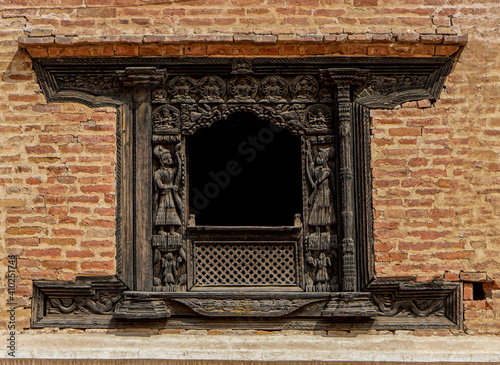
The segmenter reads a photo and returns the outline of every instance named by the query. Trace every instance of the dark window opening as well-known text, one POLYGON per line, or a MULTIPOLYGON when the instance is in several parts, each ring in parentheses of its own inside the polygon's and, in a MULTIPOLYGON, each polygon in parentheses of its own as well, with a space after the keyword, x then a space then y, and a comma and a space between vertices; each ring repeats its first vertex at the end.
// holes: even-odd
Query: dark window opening
POLYGON ((189 188, 189 213, 196 215, 196 225, 225 226, 291 226, 294 222, 294 215, 302 212, 302 197, 300 137, 293 135, 289 132, 257 117, 249 113, 235 113, 225 121, 218 122, 207 128, 199 130, 187 139, 189 188))
POLYGON ((473 284, 472 282, 473 290, 473 300, 485 300, 486 296, 485 295, 484 287, 482 282, 474 282, 473 284))

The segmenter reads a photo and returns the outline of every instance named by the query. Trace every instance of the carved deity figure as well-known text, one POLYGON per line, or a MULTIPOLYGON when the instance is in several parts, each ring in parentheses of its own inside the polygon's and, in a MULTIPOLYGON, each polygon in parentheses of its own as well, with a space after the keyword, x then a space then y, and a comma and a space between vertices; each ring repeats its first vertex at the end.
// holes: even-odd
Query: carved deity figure
POLYGON ((229 83, 229 90, 234 97, 228 101, 232 102, 253 102, 257 92, 258 87, 257 83, 253 78, 246 76, 240 76, 232 79, 229 83))
POLYGON ((169 91, 172 95, 172 102, 176 103, 179 102, 188 102, 190 103, 195 101, 193 98, 196 93, 196 87, 195 82, 191 78, 185 77, 177 77, 173 78, 169 84, 169 91))
POLYGON ((202 79, 199 84, 200 86, 200 94, 203 96, 200 102, 204 103, 211 102, 223 102, 222 96, 224 95, 225 91, 225 86, 224 82, 221 78, 214 76, 207 76, 202 79))
POLYGON ((161 133, 174 131, 179 128, 179 110, 172 106, 168 105, 164 105, 156 109, 153 114, 153 131, 156 133, 161 133))
POLYGON ((321 108, 315 108, 310 114, 309 112, 309 117, 308 126, 313 129, 316 130, 320 130, 328 128, 328 116, 326 112, 321 108))
POLYGON ((172 232, 174 227, 182 225, 179 212, 182 212, 183 203, 179 195, 179 191, 183 165, 179 152, 182 145, 178 144, 175 149, 178 162, 178 168, 174 167, 174 163, 169 150, 165 147, 161 145, 156 146, 154 150, 154 154, 160 162, 161 166, 154 174, 154 179, 157 189, 155 200, 157 205, 155 221, 155 225, 162 226, 164 230, 168 226, 172 232))
POLYGON ((312 191, 309 197, 310 213, 309 212, 308 224, 315 227, 318 234, 321 232, 321 226, 328 232, 330 231, 330 226, 336 224, 336 217, 333 208, 333 194, 332 190, 333 186, 332 182, 333 178, 331 169, 328 165, 328 159, 332 149, 326 148, 319 148, 313 161, 310 142, 306 142, 306 159, 307 175, 312 188, 312 191))
POLYGON ((276 75, 272 75, 267 77, 263 80, 261 88, 261 92, 264 98, 261 102, 282 102, 286 101, 285 97, 287 92, 287 86, 286 81, 282 78, 276 75))
POLYGON ((177 266, 178 266, 177 262, 174 258, 172 253, 168 252, 165 256, 162 260, 161 259, 163 271, 162 280, 164 285, 171 285, 175 284, 175 278, 177 274, 177 266))
POLYGON ((314 277, 314 282, 316 291, 329 291, 330 287, 329 283, 330 279, 328 271, 328 267, 332 266, 330 257, 326 256, 324 252, 321 252, 318 258, 313 258, 310 254, 307 258, 308 263, 312 266, 316 268, 316 273, 314 277))
POLYGON ((318 90, 318 83, 312 76, 306 75, 304 76, 299 76, 295 78, 292 82, 291 88, 293 95, 294 93, 294 98, 293 102, 310 102, 314 101, 314 98, 318 90))

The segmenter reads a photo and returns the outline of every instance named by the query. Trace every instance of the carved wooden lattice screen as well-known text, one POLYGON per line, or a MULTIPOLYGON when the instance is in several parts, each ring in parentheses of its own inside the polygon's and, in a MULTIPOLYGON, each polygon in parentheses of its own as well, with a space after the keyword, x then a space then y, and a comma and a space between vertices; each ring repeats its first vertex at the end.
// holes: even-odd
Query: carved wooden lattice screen
POLYGON ((118 108, 118 150, 117 277, 107 278, 79 278, 75 283, 35 282, 32 326, 107 327, 126 321, 156 320, 166 327, 200 328, 215 327, 250 328, 387 328, 452 327, 460 325, 459 287, 454 283, 417 283, 402 279, 374 280, 371 205, 369 108, 388 108, 410 100, 437 99, 452 61, 447 58, 410 59, 358 58, 245 59, 205 58, 154 58, 148 59, 90 59, 36 60, 35 67, 48 101, 79 101, 91 106, 110 105, 118 108), (232 118, 238 123, 238 116, 260 123, 269 135, 283 129, 300 140, 300 171, 302 210, 289 213, 291 225, 269 226, 242 225, 236 226, 197 225, 189 189, 189 138, 198 131, 232 118))

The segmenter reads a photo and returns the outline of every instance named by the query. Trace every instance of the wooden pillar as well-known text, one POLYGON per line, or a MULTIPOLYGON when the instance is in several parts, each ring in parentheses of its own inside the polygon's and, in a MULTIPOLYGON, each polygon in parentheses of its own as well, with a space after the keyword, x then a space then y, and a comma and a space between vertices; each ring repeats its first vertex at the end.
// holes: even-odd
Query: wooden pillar
POLYGON ((341 220, 340 218, 341 237, 342 291, 352 292, 358 290, 357 286, 356 269, 356 254, 355 221, 354 216, 355 210, 354 193, 353 128, 353 124, 351 112, 352 106, 351 93, 352 95, 352 87, 362 83, 366 80, 367 72, 357 69, 327 69, 321 71, 321 76, 326 85, 336 89, 339 124, 340 164, 341 220))
POLYGON ((134 195, 130 197, 133 211, 133 242, 124 243, 133 245, 134 267, 133 273, 134 281, 132 290, 141 291, 150 291, 153 285, 151 235, 152 237, 152 213, 151 204, 145 203, 152 201, 152 162, 151 139, 152 128, 151 113, 151 91, 164 83, 166 76, 165 70, 158 70, 153 67, 131 67, 117 73, 120 81, 124 87, 132 88, 133 106, 132 110, 134 123, 133 132, 133 142, 135 154, 133 158, 134 168, 134 176, 131 177, 133 186, 132 191, 134 195))

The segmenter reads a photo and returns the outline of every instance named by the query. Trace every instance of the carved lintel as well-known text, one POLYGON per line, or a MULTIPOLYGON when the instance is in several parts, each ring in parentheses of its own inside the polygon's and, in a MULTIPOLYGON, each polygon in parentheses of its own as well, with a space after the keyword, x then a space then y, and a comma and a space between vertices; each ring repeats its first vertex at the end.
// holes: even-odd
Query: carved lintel
POLYGON ((124 87, 136 87, 140 86, 149 87, 157 87, 164 84, 167 74, 166 70, 158 69, 155 67, 128 67, 123 70, 117 70, 116 72, 120 81, 124 87))
POLYGON ((119 319, 135 320, 154 319, 163 319, 171 316, 171 312, 166 306, 164 301, 160 300, 134 300, 126 299, 116 308, 114 318, 119 319))
POLYGON ((371 301, 369 292, 344 292, 332 295, 330 300, 322 312, 322 316, 341 317, 374 317, 379 313, 371 301))

